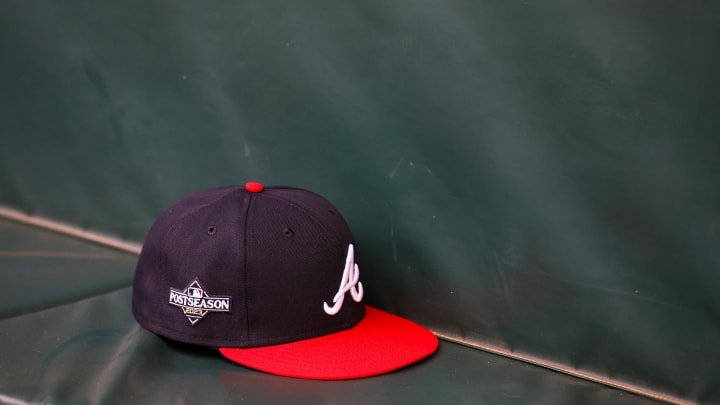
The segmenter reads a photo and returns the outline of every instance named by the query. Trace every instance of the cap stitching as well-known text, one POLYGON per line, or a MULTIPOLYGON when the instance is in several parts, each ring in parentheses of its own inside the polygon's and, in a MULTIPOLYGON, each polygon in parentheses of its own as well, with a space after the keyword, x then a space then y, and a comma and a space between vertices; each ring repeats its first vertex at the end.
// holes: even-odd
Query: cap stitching
POLYGON ((250 211, 254 201, 256 193, 252 193, 248 196, 247 207, 245 211, 245 217, 243 221, 244 226, 243 235, 243 244, 242 248, 243 256, 243 283, 244 305, 243 305, 245 313, 245 326, 244 330, 245 336, 242 338, 248 339, 251 335, 250 331, 249 312, 248 285, 248 279, 247 262, 248 258, 247 249, 247 239, 248 219, 250 215, 250 211))
MULTIPOLYGON (((273 198, 298 208, 311 217, 320 225, 327 234, 331 235, 334 242, 342 242, 334 232, 327 232, 330 230, 326 223, 311 211, 302 205, 296 202, 277 195, 266 194, 265 197, 273 198)), ((271 187, 272 189, 289 190, 295 190, 309 193, 314 195, 325 201, 334 208, 335 208, 333 204, 323 197, 311 191, 297 188, 287 187, 271 187)), ((337 216, 345 223, 346 228, 350 228, 342 216, 337 216)), ((350 231, 352 243, 355 243, 352 233, 350 231)))
MULTIPOLYGON (((186 220, 197 214, 202 209, 217 202, 241 188, 234 186, 229 186, 227 192, 223 193, 218 197, 202 205, 195 207, 182 215, 178 220, 175 220, 162 236, 158 246, 161 252, 165 252, 164 247, 170 234, 177 228, 180 226, 181 220, 186 220)), ((162 268, 166 268, 168 264, 167 261, 167 254, 162 254, 161 261, 162 268)), ((179 201, 175 201, 170 207, 176 207, 179 201)), ((226 188, 224 186, 218 189, 226 188)), ((184 198, 191 197, 189 195, 184 198)), ((184 253, 187 255, 187 251, 184 253)))

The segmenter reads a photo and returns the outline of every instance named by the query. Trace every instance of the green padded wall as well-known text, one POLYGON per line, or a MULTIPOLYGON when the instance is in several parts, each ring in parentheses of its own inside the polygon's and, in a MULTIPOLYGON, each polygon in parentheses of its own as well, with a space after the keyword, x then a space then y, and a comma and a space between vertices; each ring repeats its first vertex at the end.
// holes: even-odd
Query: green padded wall
POLYGON ((249 181, 305 187, 325 195, 341 209, 355 232, 369 302, 422 323, 442 335, 474 346, 488 346, 692 400, 720 402, 720 220, 720 23, 720 4, 712 2, 634 1, 380 1, 346 2, 314 0, 296 2, 94 1, 0 1, 0 204, 140 243, 157 213, 174 199, 196 189, 249 181))

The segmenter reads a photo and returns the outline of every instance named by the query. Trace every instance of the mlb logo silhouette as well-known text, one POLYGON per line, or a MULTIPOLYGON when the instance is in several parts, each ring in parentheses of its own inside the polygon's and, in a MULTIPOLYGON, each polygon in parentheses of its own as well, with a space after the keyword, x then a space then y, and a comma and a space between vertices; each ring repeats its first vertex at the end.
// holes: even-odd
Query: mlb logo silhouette
POLYGON ((203 289, 194 287, 189 287, 188 290, 189 297, 190 296, 194 298, 202 298, 203 296, 203 289))

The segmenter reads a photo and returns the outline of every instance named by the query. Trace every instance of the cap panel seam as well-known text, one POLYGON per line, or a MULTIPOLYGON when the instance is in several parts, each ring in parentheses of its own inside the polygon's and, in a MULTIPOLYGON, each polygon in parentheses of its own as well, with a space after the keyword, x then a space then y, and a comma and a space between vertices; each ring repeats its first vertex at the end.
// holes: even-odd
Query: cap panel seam
MULTIPOLYGON (((193 217, 195 215, 201 210, 208 206, 216 203, 236 191, 241 189, 237 187, 229 186, 227 191, 211 201, 196 207, 183 214, 178 220, 173 221, 172 225, 165 232, 159 242, 158 246, 163 254, 161 258, 161 265, 163 269, 167 267, 167 254, 163 253, 167 251, 164 247, 170 234, 186 220, 193 217)), ((175 201, 166 209, 170 209, 178 204, 179 201, 175 201)), ((187 251, 184 253, 187 255, 187 251)))
MULTIPOLYGON (((287 205, 307 216, 322 229, 322 231, 336 246, 345 242, 338 233, 334 231, 335 227, 330 223, 296 200, 273 194, 267 192, 273 190, 293 190, 314 195, 336 213, 339 220, 348 231, 351 244, 355 244, 354 237, 347 222, 334 204, 320 195, 311 191, 299 188, 279 187, 266 187, 264 192, 250 195, 251 201, 248 205, 247 216, 249 218, 252 207, 259 198, 268 198, 287 205)), ((249 309, 247 303, 249 298, 246 294, 246 316, 248 336, 242 341, 251 347, 256 347, 290 343, 294 341, 312 338, 342 331, 356 325, 362 320, 362 316, 356 320, 352 318, 340 325, 334 325, 321 331, 304 332, 292 335, 275 336, 255 339, 251 338, 249 309)), ((364 301, 361 301, 363 317, 365 312, 364 301)), ((245 274, 246 281, 245 286, 247 295, 247 270, 245 274)), ((246 218, 246 226, 245 233, 247 236, 248 221, 246 218)), ((246 236, 244 248, 246 252, 247 242, 246 236)))
POLYGON ((247 262, 248 258, 247 249, 247 242, 248 220, 255 198, 255 194, 251 194, 245 198, 247 198, 247 205, 244 214, 243 223, 244 227, 243 232, 243 244, 242 248, 243 256, 242 266, 243 274, 243 286, 242 286, 244 297, 244 301, 245 323, 243 341, 249 340, 251 335, 250 330, 250 312, 249 307, 248 284, 248 275, 247 262))
MULTIPOLYGON (((336 232, 329 232, 332 230, 324 220, 315 215, 312 211, 296 201, 290 200, 277 195, 266 194, 265 197, 272 198, 283 202, 299 209, 313 219, 317 223, 318 223, 326 234, 331 236, 334 242, 342 242, 337 236, 336 232)), ((288 187, 277 188, 278 189, 286 189, 295 190, 312 193, 328 203, 339 214, 337 208, 328 200, 316 193, 305 190, 288 187)), ((345 226, 349 231, 349 227, 346 220, 340 214, 340 218, 345 225, 345 226)), ((350 231, 351 238, 354 244, 354 237, 350 231)))

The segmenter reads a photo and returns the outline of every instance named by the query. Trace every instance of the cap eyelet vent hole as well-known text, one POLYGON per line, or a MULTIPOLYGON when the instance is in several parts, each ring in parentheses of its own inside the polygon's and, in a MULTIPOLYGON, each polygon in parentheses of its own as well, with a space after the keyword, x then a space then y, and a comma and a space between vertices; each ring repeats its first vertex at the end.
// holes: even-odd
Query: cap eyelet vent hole
POLYGON ((214 226, 209 226, 207 232, 210 235, 214 235, 217 231, 217 227, 213 225, 214 226))
POLYGON ((284 228, 283 231, 284 236, 288 238, 290 238, 294 236, 294 233, 292 229, 288 228, 284 228))

